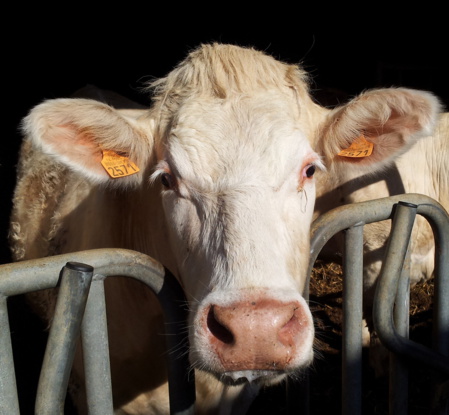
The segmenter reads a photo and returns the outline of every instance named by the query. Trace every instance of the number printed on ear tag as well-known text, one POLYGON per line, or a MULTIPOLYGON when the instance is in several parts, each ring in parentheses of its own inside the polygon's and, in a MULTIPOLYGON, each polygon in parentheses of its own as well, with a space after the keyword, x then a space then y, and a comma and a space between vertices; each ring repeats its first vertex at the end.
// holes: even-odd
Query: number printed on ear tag
POLYGON ((119 178, 128 176, 136 173, 140 170, 128 157, 122 156, 113 151, 109 150, 103 150, 103 157, 101 163, 111 178, 119 178))
POLYGON ((353 141, 349 148, 341 150, 338 154, 339 156, 350 157, 354 158, 367 157, 371 155, 374 147, 373 143, 369 141, 362 135, 353 141))

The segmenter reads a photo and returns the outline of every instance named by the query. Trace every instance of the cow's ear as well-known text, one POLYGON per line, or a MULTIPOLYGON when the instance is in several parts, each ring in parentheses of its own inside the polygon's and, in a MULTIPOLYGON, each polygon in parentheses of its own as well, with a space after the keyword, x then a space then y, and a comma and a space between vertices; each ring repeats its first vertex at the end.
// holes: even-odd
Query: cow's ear
POLYGON ((364 166, 369 170, 382 167, 387 165, 410 148, 418 139, 431 135, 436 124, 440 107, 439 101, 432 94, 422 91, 398 88, 389 88, 369 91, 362 94, 345 105, 331 111, 322 127, 318 144, 318 150, 323 156, 327 165, 342 164, 356 165, 358 170, 364 166))
POLYGON ((88 99, 57 99, 46 101, 32 109, 28 116, 22 121, 22 129, 27 138, 44 153, 51 155, 58 161, 96 182, 105 182, 115 185, 128 185, 140 182, 143 169, 147 166, 153 150, 154 134, 154 124, 146 110, 117 110, 103 103, 88 99))

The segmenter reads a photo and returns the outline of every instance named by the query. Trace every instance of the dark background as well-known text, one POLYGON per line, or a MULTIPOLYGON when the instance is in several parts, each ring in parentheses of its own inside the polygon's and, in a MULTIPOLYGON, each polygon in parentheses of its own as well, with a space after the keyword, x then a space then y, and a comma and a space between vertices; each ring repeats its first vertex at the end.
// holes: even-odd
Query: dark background
MULTIPOLYGON (((109 8, 92 14, 91 6, 73 11, 68 5, 65 10, 15 10, 4 14, 4 28, 2 60, 4 82, 2 114, 4 127, 0 155, 0 264, 10 262, 10 257, 6 242, 11 199, 15 181, 15 168, 20 140, 18 129, 20 121, 32 107, 45 99, 66 96, 88 83, 114 90, 145 104, 150 101, 138 91, 144 82, 152 78, 164 76, 193 48, 202 43, 215 41, 255 47, 289 63, 301 63, 312 76, 312 94, 324 105, 336 105, 367 89, 378 87, 403 86, 428 90, 440 97, 445 106, 449 109, 449 65, 447 55, 449 35, 447 30, 440 30, 437 19, 443 11, 418 10, 413 20, 401 13, 392 16, 390 10, 383 10, 381 16, 368 20, 369 10, 355 15, 352 9, 343 19, 327 9, 326 18, 331 24, 323 22, 324 8, 309 14, 288 8, 278 13, 269 8, 263 20, 254 15, 242 16, 240 9, 226 10, 228 16, 224 15, 223 5, 208 6, 207 11, 193 8, 194 21, 178 12, 176 22, 172 13, 177 6, 170 4, 164 12, 154 10, 151 4, 137 7, 130 3, 113 10, 109 8), (311 31, 300 31, 305 22, 311 31)), ((25 352, 16 352, 20 359, 17 370, 23 380, 19 384, 35 381, 36 368, 31 369, 34 355, 42 354, 41 327, 27 334, 22 334, 37 322, 26 313, 22 318, 12 321, 14 344, 26 345, 25 352)), ((21 299, 11 301, 13 311, 22 310, 21 299)), ((32 413, 31 404, 24 406, 24 413, 32 413)))

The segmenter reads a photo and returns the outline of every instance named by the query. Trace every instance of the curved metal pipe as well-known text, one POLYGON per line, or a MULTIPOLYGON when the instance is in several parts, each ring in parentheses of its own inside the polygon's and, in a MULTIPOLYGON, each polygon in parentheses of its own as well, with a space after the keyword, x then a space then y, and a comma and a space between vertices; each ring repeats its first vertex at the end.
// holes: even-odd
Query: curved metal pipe
MULTIPOLYGON (((435 370, 449 376, 449 359, 447 350, 445 355, 412 341, 398 334, 394 324, 393 312, 398 282, 401 273, 403 261, 405 257, 416 213, 420 211, 426 216, 432 225, 438 224, 440 229, 446 228, 448 233, 441 232, 438 238, 449 236, 449 220, 446 215, 438 217, 437 211, 428 205, 420 206, 415 206, 408 203, 399 203, 393 218, 391 234, 388 242, 386 254, 377 285, 373 308, 373 322, 380 339, 387 348, 398 355, 407 357, 421 362, 435 370)), ((448 278, 448 276, 440 273, 441 267, 436 267, 436 279, 448 278)), ((439 240, 438 245, 446 251, 449 247, 448 241, 439 240)), ((449 325, 442 331, 442 340, 444 345, 449 325)), ((439 257, 448 258, 449 252, 439 252, 439 257)))
POLYGON ((57 287, 60 271, 67 262, 74 261, 92 266, 94 270, 93 280, 114 276, 123 276, 137 279, 149 287, 159 297, 166 323, 167 333, 166 340, 168 350, 178 349, 176 361, 169 356, 168 367, 170 402, 170 410, 172 414, 192 414, 195 400, 195 392, 194 375, 188 360, 188 340, 186 336, 186 323, 187 309, 179 305, 186 303, 183 291, 179 283, 173 275, 159 263, 147 255, 132 250, 104 248, 78 252, 0 265, 0 296, 8 296, 57 287))

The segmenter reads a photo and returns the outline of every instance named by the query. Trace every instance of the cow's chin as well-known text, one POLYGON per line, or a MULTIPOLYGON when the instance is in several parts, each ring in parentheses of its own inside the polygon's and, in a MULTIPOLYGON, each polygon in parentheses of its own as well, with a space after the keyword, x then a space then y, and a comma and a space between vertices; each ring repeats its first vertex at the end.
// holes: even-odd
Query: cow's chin
POLYGON ((225 372, 221 374, 215 374, 216 377, 223 383, 230 386, 235 386, 240 385, 246 383, 255 383, 261 386, 267 386, 274 385, 280 382, 286 378, 286 373, 282 371, 270 370, 241 370, 237 371, 231 371, 225 372))

